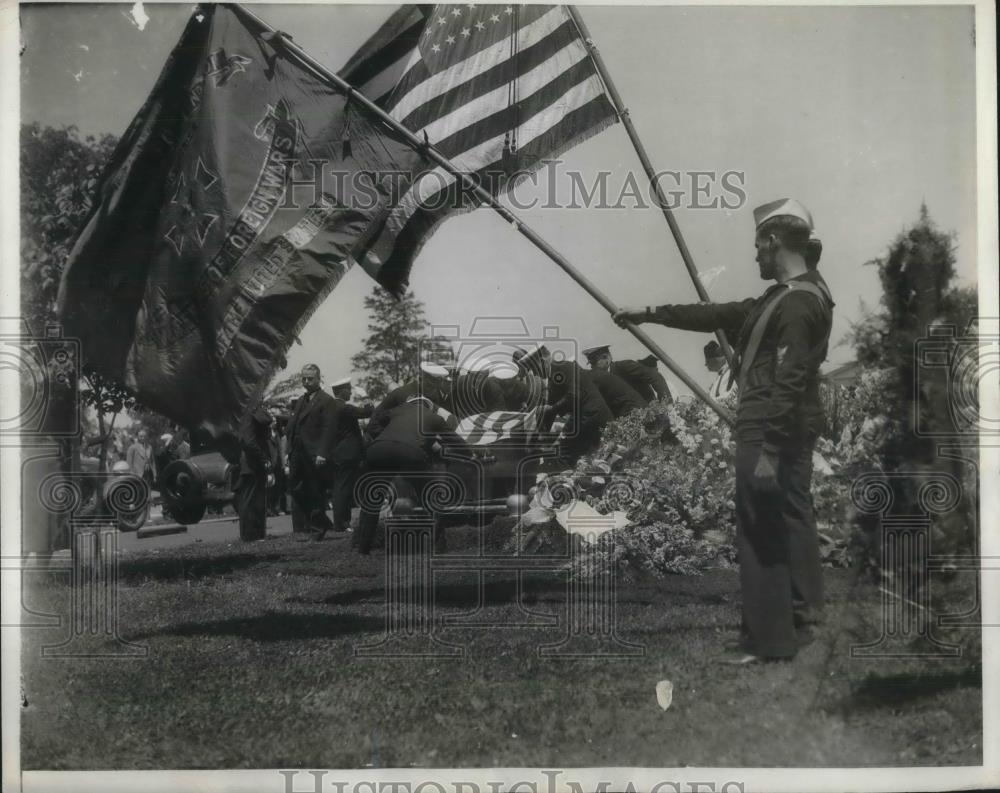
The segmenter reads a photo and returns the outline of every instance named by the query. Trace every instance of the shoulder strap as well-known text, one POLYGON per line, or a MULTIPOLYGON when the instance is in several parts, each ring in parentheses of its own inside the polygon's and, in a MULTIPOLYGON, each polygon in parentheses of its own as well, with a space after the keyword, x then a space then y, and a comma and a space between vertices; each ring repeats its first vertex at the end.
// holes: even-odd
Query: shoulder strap
POLYGON ((782 299, 793 291, 799 291, 814 295, 819 301, 827 300, 832 302, 832 298, 828 291, 821 286, 807 281, 791 281, 784 284, 785 288, 778 292, 767 305, 756 321, 751 332, 747 345, 740 359, 739 374, 738 380, 740 392, 744 391, 745 382, 759 349, 768 322, 782 299))

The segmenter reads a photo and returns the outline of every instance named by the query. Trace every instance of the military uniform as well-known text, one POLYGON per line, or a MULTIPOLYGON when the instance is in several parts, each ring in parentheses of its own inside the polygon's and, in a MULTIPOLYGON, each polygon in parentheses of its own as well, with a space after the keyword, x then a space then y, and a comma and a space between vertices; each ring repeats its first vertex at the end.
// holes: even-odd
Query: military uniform
POLYGON ((568 456, 575 457, 593 451, 599 445, 601 430, 615 417, 589 375, 574 361, 558 361, 551 364, 548 380, 549 400, 556 414, 567 412, 571 415, 566 428, 566 440, 563 447, 568 456))
MULTIPOLYGON (((466 447, 465 442, 451 430, 446 421, 433 407, 423 400, 415 399, 392 409, 382 416, 378 425, 372 429, 373 439, 365 453, 366 474, 383 479, 391 485, 396 480, 401 480, 412 488, 418 502, 422 502, 424 489, 434 481, 433 473, 443 467, 432 458, 432 447, 435 442, 458 448, 466 447)), ((378 523, 378 511, 370 504, 362 504, 358 530, 355 536, 357 549, 364 554, 370 553, 378 523)), ((442 526, 434 525, 435 545, 440 548, 444 538, 442 526)))
POLYGON ((634 360, 613 360, 611 366, 611 373, 622 379, 636 392, 640 395, 646 404, 658 399, 662 399, 668 402, 672 401, 672 396, 666 381, 662 374, 657 370, 655 362, 650 366, 634 360))
POLYGON ((240 458, 240 473, 235 494, 235 499, 239 522, 240 540, 251 541, 262 539, 266 536, 267 476, 271 461, 270 435, 271 415, 259 408, 245 416, 241 423, 239 435, 241 451, 240 458))
POLYGON ((446 407, 459 419, 476 414, 497 411, 506 409, 507 402, 505 393, 499 381, 484 371, 459 374, 453 378, 446 407))
POLYGON ((823 608, 823 591, 817 534, 809 491, 813 447, 824 422, 819 393, 819 367, 826 358, 834 303, 822 278, 817 271, 809 271, 787 282, 770 287, 760 298, 720 304, 666 305, 651 311, 647 320, 675 328, 705 332, 721 330, 738 341, 737 352, 742 360, 754 329, 772 301, 779 300, 763 328, 756 355, 741 364, 736 423, 736 502, 744 623, 751 653, 767 657, 790 657, 796 650, 793 611, 793 597, 812 612, 823 608), (754 470, 763 449, 777 454, 780 491, 774 495, 761 493, 753 485, 754 470))
POLYGON ((626 381, 611 372, 600 370, 591 370, 585 374, 597 388, 614 417, 618 418, 633 410, 644 407, 647 403, 626 381))

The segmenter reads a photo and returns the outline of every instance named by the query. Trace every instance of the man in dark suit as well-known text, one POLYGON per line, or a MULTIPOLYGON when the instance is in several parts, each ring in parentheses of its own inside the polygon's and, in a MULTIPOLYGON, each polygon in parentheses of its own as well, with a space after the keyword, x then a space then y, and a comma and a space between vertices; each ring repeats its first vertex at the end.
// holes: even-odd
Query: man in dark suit
POLYGON ((626 382, 647 404, 655 399, 664 399, 668 402, 672 401, 672 396, 665 379, 657 369, 657 359, 652 355, 639 361, 631 360, 612 360, 609 344, 582 350, 590 366, 592 373, 601 371, 610 372, 626 382))
POLYGON ((326 514, 325 504, 328 469, 336 428, 333 397, 320 389, 321 373, 316 364, 308 364, 302 368, 302 381, 305 391, 298 399, 288 425, 289 483, 291 494, 301 510, 315 539, 320 539, 333 525, 326 514))
POLYGON ((330 460, 333 480, 332 494, 333 516, 333 530, 339 532, 346 531, 350 524, 353 492, 359 469, 364 459, 364 446, 359 420, 372 417, 373 405, 358 406, 350 403, 352 392, 350 377, 335 382, 332 386, 334 400, 332 411, 335 429, 330 460))
POLYGON ((754 209, 756 261, 761 279, 776 281, 759 298, 720 304, 667 305, 625 310, 615 315, 615 322, 653 322, 670 327, 703 332, 722 330, 738 341, 738 397, 734 435, 736 443, 736 514, 743 615, 743 654, 725 660, 736 663, 793 657, 797 651, 796 622, 814 619, 823 606, 823 586, 817 534, 810 496, 813 448, 824 420, 819 391, 819 368, 827 353, 834 301, 824 280, 817 270, 819 251, 810 212, 794 199, 780 199, 754 209))
POLYGON ((241 422, 239 435, 241 451, 240 458, 240 473, 235 495, 235 499, 239 522, 240 539, 248 542, 262 539, 266 536, 267 476, 272 467, 269 439, 272 416, 259 404, 255 409, 250 410, 241 422))

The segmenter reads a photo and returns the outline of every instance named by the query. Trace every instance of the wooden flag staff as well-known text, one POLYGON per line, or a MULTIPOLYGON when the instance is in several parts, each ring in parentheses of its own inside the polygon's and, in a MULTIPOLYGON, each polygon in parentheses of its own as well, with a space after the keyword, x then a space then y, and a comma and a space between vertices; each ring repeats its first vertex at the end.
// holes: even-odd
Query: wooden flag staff
MULTIPOLYGON (((332 85, 361 105, 400 135, 409 145, 461 181, 466 188, 480 200, 495 211, 517 231, 531 242, 575 281, 611 314, 616 314, 620 309, 584 275, 533 230, 518 219, 512 212, 502 205, 469 174, 464 172, 427 142, 408 129, 358 91, 341 77, 327 69, 296 44, 287 34, 275 30, 241 4, 233 4, 245 18, 259 26, 260 32, 266 34, 272 44, 278 43, 302 65, 319 78, 332 85)), ((641 342, 682 382, 728 424, 734 425, 734 418, 730 412, 716 401, 640 328, 632 323, 626 323, 626 329, 641 342)))
MULTIPOLYGON (((575 6, 569 5, 568 11, 587 47, 594 64, 617 113, 630 139, 643 168, 654 190, 658 202, 700 299, 705 302, 711 301, 701 281, 700 276, 672 211, 659 183, 659 180, 636 129, 599 51, 587 27, 575 6)), ((724 333, 716 330, 716 336, 730 367, 734 368, 734 359, 733 352, 724 333)))

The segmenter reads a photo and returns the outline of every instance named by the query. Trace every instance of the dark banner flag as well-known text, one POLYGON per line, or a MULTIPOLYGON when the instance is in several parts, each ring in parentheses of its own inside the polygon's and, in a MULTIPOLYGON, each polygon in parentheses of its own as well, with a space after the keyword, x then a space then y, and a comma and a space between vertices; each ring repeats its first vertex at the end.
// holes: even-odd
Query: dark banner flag
MULTIPOLYGON (((576 25, 564 6, 534 5, 449 4, 428 6, 404 6, 391 16, 339 72, 342 76, 410 130, 428 139, 443 154, 495 196, 508 190, 527 174, 616 122, 618 118, 576 25)), ((405 289, 414 258, 441 222, 458 212, 474 209, 477 204, 446 170, 437 168, 415 178, 379 231, 357 256, 363 267, 389 290, 397 293, 405 289)))
POLYGON ((410 177, 390 178, 422 168, 418 156, 379 121, 274 46, 272 37, 234 6, 204 6, 192 18, 168 60, 150 96, 122 138, 103 177, 95 207, 69 259, 60 289, 59 306, 67 334, 80 339, 86 364, 131 388, 143 403, 190 428, 205 427, 214 433, 232 426, 267 383, 300 329, 349 268, 351 250, 377 235, 410 177))

